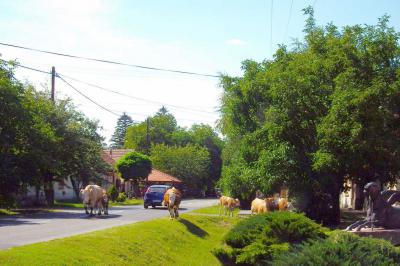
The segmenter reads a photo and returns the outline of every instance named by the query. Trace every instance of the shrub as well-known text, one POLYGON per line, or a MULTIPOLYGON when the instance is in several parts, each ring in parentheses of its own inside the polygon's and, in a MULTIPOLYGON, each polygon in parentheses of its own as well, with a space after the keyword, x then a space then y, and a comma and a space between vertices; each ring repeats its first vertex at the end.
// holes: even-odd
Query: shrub
POLYGON ((119 194, 116 200, 118 202, 122 202, 126 201, 127 197, 125 193, 123 192, 119 193, 119 194))
POLYGON ((107 193, 109 196, 111 201, 116 201, 117 197, 118 197, 118 193, 117 189, 115 185, 113 185, 108 189, 107 193))
POLYGON ((230 251, 219 250, 215 253, 218 258, 224 258, 225 261, 233 261, 240 265, 268 265, 277 257, 282 253, 288 251, 291 245, 300 243, 304 241, 319 239, 326 237, 325 229, 308 218, 301 214, 286 212, 274 212, 253 216, 240 222, 228 232, 224 239, 227 244, 233 249, 230 251))
POLYGON ((299 246, 289 253, 281 254, 279 258, 275 261, 274 265, 327 265, 331 266, 348 265, 367 265, 371 266, 378 265, 400 265, 400 248, 394 246, 389 242, 384 240, 371 238, 360 237, 353 234, 338 231, 333 233, 326 239, 313 241, 299 246))
POLYGON ((323 228, 308 218, 301 214, 286 212, 272 212, 266 214, 256 215, 249 218, 238 223, 235 227, 231 229, 225 237, 225 242, 230 246, 234 248, 242 248, 254 242, 254 241, 266 239, 276 243, 288 242, 292 244, 299 243, 305 240, 319 238, 325 236, 323 228))

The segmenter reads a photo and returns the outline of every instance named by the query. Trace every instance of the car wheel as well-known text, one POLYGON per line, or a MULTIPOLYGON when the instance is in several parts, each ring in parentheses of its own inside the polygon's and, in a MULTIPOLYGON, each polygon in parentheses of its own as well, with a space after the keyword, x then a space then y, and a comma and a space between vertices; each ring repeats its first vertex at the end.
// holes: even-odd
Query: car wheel
POLYGON ((152 208, 156 208, 156 206, 154 205, 152 205, 152 208))
POLYGON ((148 205, 144 205, 144 208, 147 209, 148 209, 148 205))

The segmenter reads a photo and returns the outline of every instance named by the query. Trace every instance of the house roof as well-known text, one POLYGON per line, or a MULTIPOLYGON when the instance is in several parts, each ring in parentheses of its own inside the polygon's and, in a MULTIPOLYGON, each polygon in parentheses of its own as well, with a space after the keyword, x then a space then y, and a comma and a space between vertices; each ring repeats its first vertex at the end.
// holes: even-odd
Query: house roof
POLYGON ((178 183, 182 183, 182 181, 177 178, 173 176, 160 171, 155 169, 154 168, 148 177, 148 182, 169 182, 178 183))
MULTIPOLYGON (((131 152, 135 150, 133 149, 104 149, 101 155, 104 161, 107 163, 111 165, 115 165, 116 161, 124 155, 129 152, 131 152)), ((149 174, 148 178, 148 182, 167 182, 178 183, 182 183, 182 181, 177 178, 173 176, 155 169, 154 168, 150 174, 149 174)))
POLYGON ((116 161, 121 158, 121 157, 127 153, 134 151, 134 149, 104 149, 102 153, 102 157, 104 161, 112 165, 114 165, 116 161))

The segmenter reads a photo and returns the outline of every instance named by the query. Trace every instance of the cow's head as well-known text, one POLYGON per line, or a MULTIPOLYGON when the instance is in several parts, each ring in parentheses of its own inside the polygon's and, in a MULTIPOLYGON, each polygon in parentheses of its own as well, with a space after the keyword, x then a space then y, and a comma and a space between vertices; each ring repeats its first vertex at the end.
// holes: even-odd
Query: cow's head
POLYGON ((240 207, 240 202, 238 198, 237 198, 233 201, 235 201, 235 205, 236 207, 240 207))
POLYGON ((89 190, 85 189, 81 189, 81 195, 83 202, 84 205, 88 205, 90 202, 90 194, 89 190))

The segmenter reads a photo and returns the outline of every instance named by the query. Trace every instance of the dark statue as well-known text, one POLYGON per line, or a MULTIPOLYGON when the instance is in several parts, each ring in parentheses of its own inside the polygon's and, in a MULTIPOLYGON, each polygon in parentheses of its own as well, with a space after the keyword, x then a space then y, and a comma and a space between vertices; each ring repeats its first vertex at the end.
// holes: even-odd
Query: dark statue
POLYGON ((369 227, 372 229, 375 227, 382 227, 386 229, 400 229, 400 207, 393 206, 393 204, 400 200, 400 191, 391 190, 381 191, 379 186, 376 182, 371 182, 366 184, 364 188, 364 193, 368 203, 367 215, 366 219, 358 221, 352 224, 346 228, 346 231, 354 230, 359 231, 365 227, 369 227))

